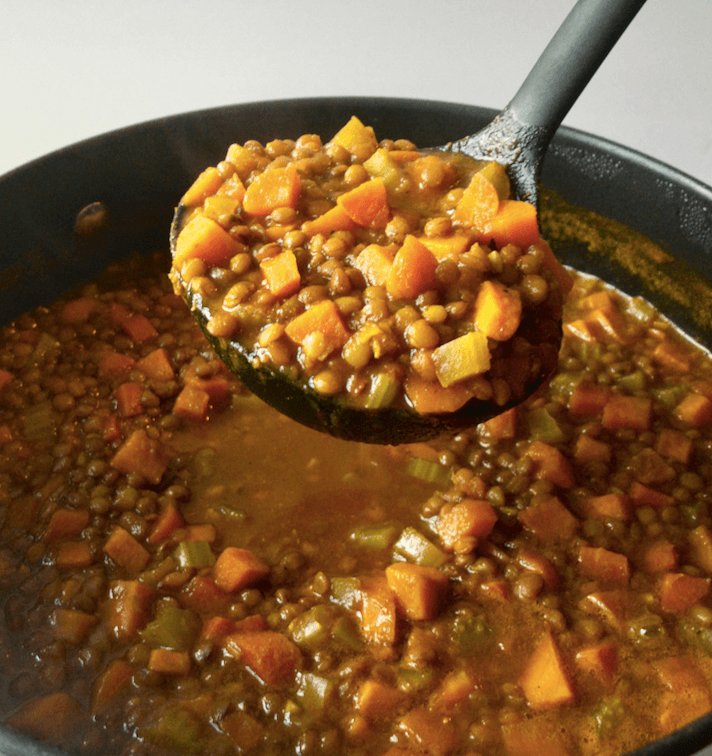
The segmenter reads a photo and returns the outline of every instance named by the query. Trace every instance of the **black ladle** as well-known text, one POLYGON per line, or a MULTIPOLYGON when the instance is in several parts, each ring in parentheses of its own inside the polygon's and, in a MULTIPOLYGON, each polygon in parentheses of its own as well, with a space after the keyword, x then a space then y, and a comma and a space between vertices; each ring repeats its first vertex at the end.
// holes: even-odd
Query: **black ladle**
MULTIPOLYGON (((463 153, 476 160, 495 160, 507 168, 515 198, 536 204, 538 182, 546 150, 559 125, 602 62, 646 0, 578 0, 507 107, 487 126, 476 134, 436 149, 463 153)), ((480 423, 510 408, 514 403, 498 406, 491 402, 472 400, 455 413, 424 415, 408 410, 392 408, 367 409, 350 406, 337 398, 322 395, 267 366, 253 367, 248 349, 238 342, 210 336, 206 328, 210 315, 198 294, 183 286, 183 292, 196 319, 220 357, 248 389, 282 413, 305 425, 341 438, 369 443, 396 444, 426 440, 480 423)), ((556 370, 556 350, 543 350, 539 375, 527 384, 527 395, 531 395, 556 370)), ((171 229, 171 247, 173 251, 186 214, 185 207, 178 206, 171 229)))

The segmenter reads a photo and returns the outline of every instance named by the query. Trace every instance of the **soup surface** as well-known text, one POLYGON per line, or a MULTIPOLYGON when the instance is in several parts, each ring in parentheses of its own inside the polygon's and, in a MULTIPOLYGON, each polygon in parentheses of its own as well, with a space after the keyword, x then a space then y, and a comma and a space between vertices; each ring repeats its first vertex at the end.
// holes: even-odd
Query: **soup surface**
POLYGON ((6 725, 77 754, 365 754, 453 756, 619 754, 678 728, 711 709, 712 655, 712 525, 708 509, 712 476, 712 363, 643 300, 627 298, 592 278, 578 276, 567 308, 559 372, 547 389, 517 409, 448 440, 404 447, 374 447, 340 441, 298 426, 246 393, 215 357, 182 301, 171 291, 165 256, 118 264, 75 296, 25 315, 0 331, 0 675, 0 706, 6 725))

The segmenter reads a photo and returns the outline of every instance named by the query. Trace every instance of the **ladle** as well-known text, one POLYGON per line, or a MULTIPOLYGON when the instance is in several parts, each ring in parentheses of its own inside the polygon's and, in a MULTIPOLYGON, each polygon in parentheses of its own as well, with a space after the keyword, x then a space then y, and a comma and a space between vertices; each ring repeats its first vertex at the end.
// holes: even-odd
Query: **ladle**
MULTIPOLYGON (((495 160, 507 168, 515 198, 536 204, 538 182, 545 153, 559 125, 602 62, 646 0, 578 0, 509 104, 490 124, 477 133, 436 149, 463 153, 476 160, 495 160)), ((284 414, 308 426, 341 438, 371 443, 394 444, 422 441, 480 423, 510 408, 511 404, 498 406, 491 402, 472 400, 455 413, 427 415, 396 408, 366 409, 352 406, 337 398, 322 395, 267 366, 254 367, 247 349, 238 342, 211 337, 206 328, 209 314, 198 295, 184 287, 184 293, 198 322, 220 357, 252 392, 284 414)), ((550 377, 556 366, 556 359, 548 355, 536 380, 526 386, 529 396, 550 377)), ((185 216, 185 208, 178 206, 171 229, 171 247, 173 251, 185 216)))

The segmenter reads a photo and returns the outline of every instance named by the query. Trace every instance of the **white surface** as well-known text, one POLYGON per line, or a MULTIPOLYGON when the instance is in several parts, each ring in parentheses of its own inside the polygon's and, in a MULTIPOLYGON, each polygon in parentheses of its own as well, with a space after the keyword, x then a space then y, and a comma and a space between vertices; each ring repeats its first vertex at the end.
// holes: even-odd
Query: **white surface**
MULTIPOLYGON (((195 109, 240 102, 301 96, 348 95, 398 96, 446 100, 499 108, 506 104, 572 5, 574 0, 361 0, 357 3, 340 0, 269 0, 192 2, 160 0, 49 3, 43 0, 4 3, 0 39, 0 174, 69 143, 129 124, 195 109)), ((708 0, 648 0, 564 123, 634 147, 712 185, 712 2, 708 0)))
MULTIPOLYGON (((180 0, 111 0, 49 3, 45 0, 4 2, 0 28, 0 174, 65 145, 130 124, 195 109, 242 102, 293 97, 344 95, 394 96, 444 100, 500 108, 507 103, 572 5, 574 0, 362 0, 353 3, 342 0, 270 0, 191 2, 180 0)), ((649 0, 563 123, 638 149, 712 185, 712 2, 708 0, 649 0)))

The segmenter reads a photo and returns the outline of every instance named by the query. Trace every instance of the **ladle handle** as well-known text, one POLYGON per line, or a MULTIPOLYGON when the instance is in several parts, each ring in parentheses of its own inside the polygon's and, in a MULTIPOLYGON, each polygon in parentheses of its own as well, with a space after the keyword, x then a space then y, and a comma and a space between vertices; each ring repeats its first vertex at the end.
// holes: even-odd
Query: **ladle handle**
POLYGON ((578 0, 507 107, 516 120, 534 127, 542 127, 552 135, 558 127, 609 52, 643 5, 646 0, 578 0))

